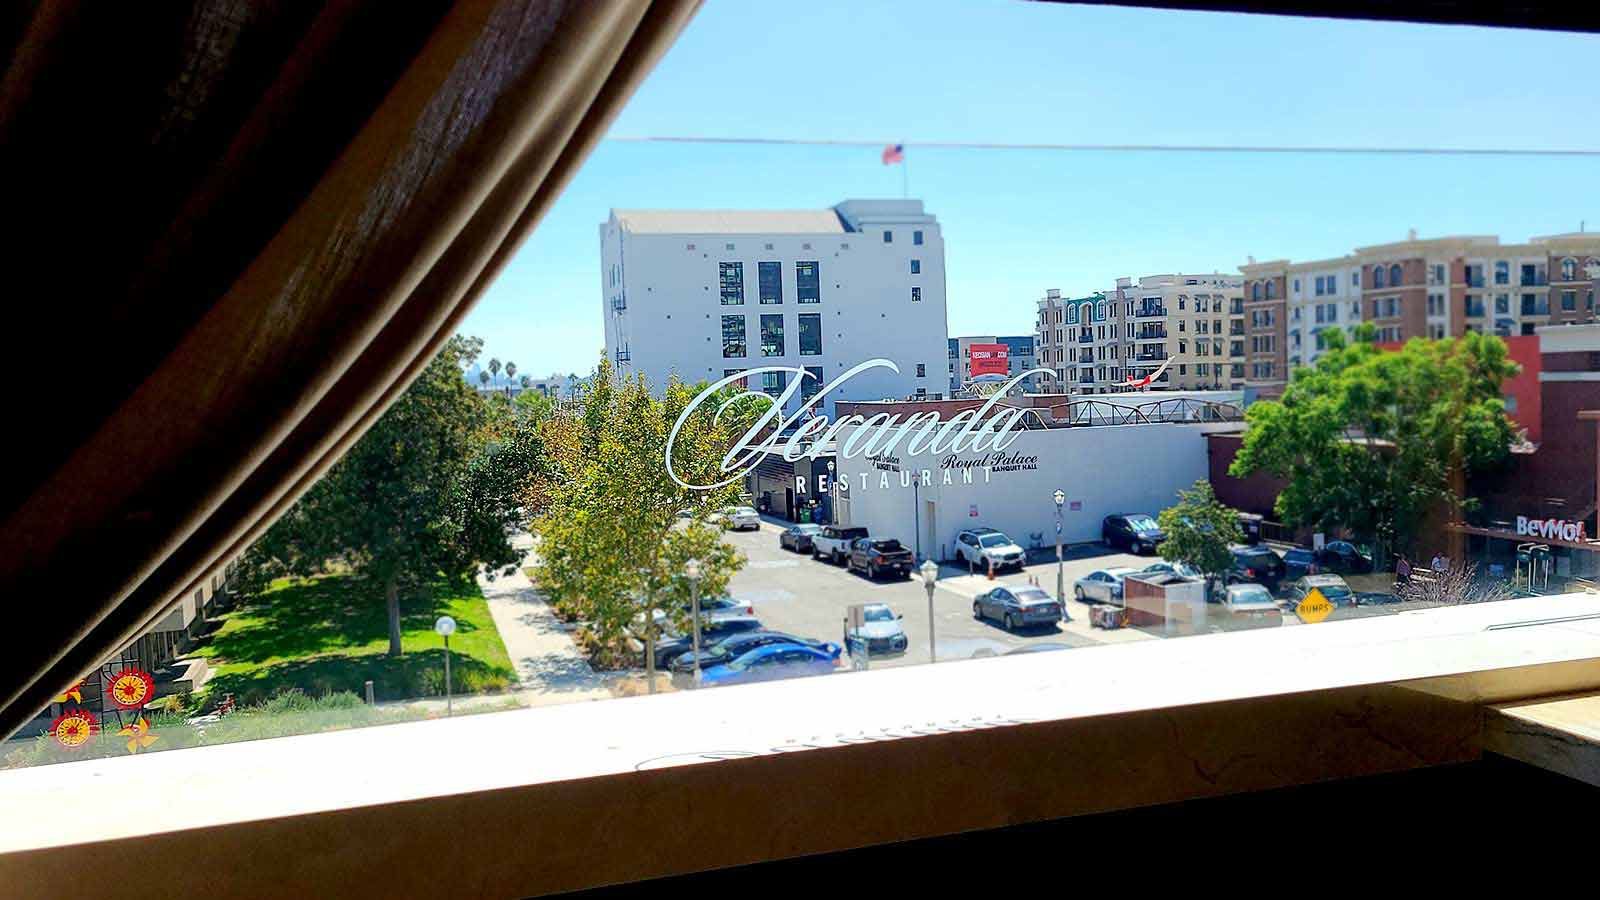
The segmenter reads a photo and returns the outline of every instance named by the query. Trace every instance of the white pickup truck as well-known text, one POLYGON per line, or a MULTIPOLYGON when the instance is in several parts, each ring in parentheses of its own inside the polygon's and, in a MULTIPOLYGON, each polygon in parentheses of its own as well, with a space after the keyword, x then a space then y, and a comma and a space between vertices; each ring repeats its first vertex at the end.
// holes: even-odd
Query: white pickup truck
POLYGON ((868 536, 868 528, 862 527, 828 525, 812 537, 813 558, 820 560, 826 559, 837 565, 843 565, 848 561, 851 549, 850 545, 854 540, 868 536))

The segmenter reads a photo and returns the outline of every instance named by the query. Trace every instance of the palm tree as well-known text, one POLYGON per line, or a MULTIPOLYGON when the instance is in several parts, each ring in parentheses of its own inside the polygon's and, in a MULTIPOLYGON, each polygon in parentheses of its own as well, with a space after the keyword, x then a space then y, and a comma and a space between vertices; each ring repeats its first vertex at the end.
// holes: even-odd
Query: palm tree
POLYGON ((491 358, 488 363, 488 370, 492 378, 497 378, 501 369, 502 365, 498 358, 491 358))
POLYGON ((531 377, 527 375, 522 375, 520 381, 520 386, 525 389, 530 388, 532 381, 531 377))
POLYGON ((505 364, 504 368, 508 382, 514 383, 517 367, 515 363, 508 360, 505 364))
POLYGON ((479 370, 478 377, 480 383, 486 386, 488 385, 491 377, 488 371, 484 370, 479 370))

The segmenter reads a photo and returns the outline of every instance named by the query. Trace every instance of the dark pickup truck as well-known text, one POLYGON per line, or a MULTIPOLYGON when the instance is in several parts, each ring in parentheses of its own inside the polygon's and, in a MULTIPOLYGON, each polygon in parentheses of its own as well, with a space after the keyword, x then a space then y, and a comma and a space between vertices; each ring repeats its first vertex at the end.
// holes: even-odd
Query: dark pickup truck
POLYGON ((915 560, 913 553, 902 545, 898 540, 890 538, 860 538, 852 542, 847 564, 850 571, 860 571, 873 579, 886 572, 895 574, 901 577, 909 577, 914 566, 915 560))

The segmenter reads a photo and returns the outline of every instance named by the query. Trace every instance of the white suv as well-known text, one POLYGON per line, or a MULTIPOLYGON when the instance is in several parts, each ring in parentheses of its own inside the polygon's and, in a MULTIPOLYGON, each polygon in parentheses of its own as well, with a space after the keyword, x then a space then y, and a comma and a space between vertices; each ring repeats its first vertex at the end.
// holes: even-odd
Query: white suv
POLYGON ((955 548, 956 559, 980 569, 987 569, 991 562, 996 572, 1009 566, 1021 570, 1025 563, 1025 551, 1002 532, 991 528, 981 527, 961 532, 957 538, 955 548))
POLYGON ((741 530, 751 529, 759 530, 761 522, 760 516, 755 509, 747 506, 725 508, 712 516, 711 520, 720 524, 726 529, 741 530))

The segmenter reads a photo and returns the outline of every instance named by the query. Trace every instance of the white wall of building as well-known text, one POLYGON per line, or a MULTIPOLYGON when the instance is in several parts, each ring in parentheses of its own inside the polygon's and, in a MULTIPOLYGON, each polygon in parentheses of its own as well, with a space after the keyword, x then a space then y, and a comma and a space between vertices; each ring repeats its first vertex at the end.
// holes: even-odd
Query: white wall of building
MULTIPOLYGON (((865 453, 837 461, 850 486, 841 492, 841 514, 849 523, 868 527, 872 534, 897 538, 924 557, 950 558, 955 537, 962 529, 980 525, 997 528, 1025 547, 1031 546, 1030 533, 1041 533, 1041 546, 1054 546, 1054 490, 1061 489, 1068 497, 1063 513, 1063 540, 1069 543, 1099 540, 1104 516, 1120 513, 1156 513, 1176 502, 1177 491, 1207 477, 1206 432, 1238 429, 1238 424, 1221 423, 1208 425, 1159 424, 1065 428, 1021 432, 996 461, 993 452, 910 455, 901 444, 890 461, 869 459, 865 453), (997 464, 988 474, 975 468, 969 483, 952 461, 968 462, 985 457, 997 464)), ((842 446, 857 429, 842 429, 842 446)))
POLYGON ((822 367, 825 384, 861 361, 881 357, 895 361, 901 371, 872 370, 854 378, 829 397, 824 411, 831 415, 833 399, 870 400, 946 392, 948 381, 944 245, 938 223, 917 200, 849 200, 830 211, 770 214, 634 213, 634 221, 657 221, 677 231, 630 228, 630 213, 616 210, 600 228, 603 312, 608 353, 621 374, 642 373, 657 390, 674 374, 686 382, 721 379, 727 371, 771 365, 822 367), (743 263, 744 304, 722 305, 720 285, 721 262, 743 263), (798 303, 796 263, 813 260, 819 265, 820 303, 798 303), (783 316, 784 346, 782 355, 763 356, 760 325, 763 314, 783 316), (780 263, 782 304, 761 304, 759 294, 760 262, 780 263), (724 357, 722 316, 744 317, 746 355, 724 357), (800 354, 800 315, 821 315, 822 345, 820 355, 800 354), (839 223, 833 231, 807 225, 831 217, 839 223), (729 223, 750 222, 751 231, 729 229, 729 223), (723 231, 696 232, 701 222, 723 231), (758 231, 768 221, 775 230, 758 231))

